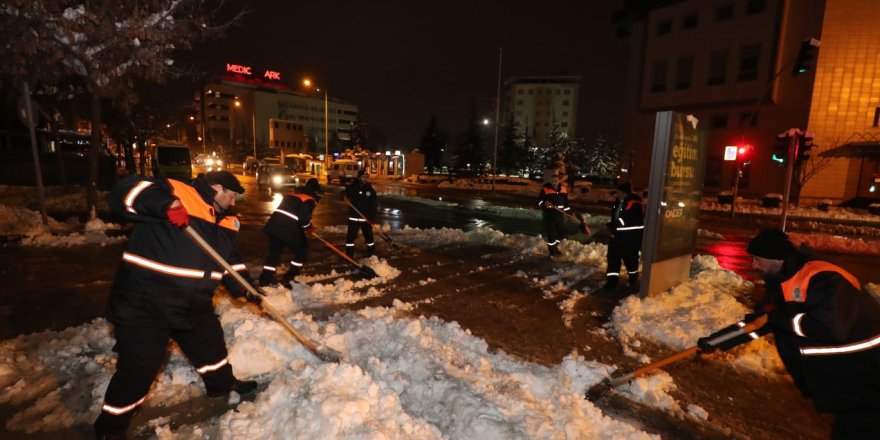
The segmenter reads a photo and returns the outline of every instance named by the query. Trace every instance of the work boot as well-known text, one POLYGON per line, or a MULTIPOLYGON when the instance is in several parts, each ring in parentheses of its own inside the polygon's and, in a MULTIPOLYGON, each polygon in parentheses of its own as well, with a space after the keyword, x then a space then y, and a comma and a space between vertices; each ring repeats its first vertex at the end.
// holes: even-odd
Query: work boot
POLYGON ((606 290, 614 290, 618 287, 619 278, 615 276, 613 277, 607 277, 606 280, 605 284, 603 285, 603 289, 606 290))
POLYGON ((267 270, 262 270, 261 274, 258 282, 260 287, 263 287, 275 284, 275 273, 267 270))
POLYGON ((242 397, 249 397, 256 393, 258 385, 257 381, 243 381, 236 379, 229 390, 221 391, 209 392, 208 397, 215 397, 228 396, 228 394, 234 391, 242 397))
POLYGON ((354 247, 352 246, 346 246, 345 254, 350 258, 354 259, 354 247))
POLYGON ((637 273, 630 273, 628 277, 628 285, 631 287, 635 287, 638 283, 639 278, 639 274, 637 273))
POLYGON ((285 288, 292 289, 292 284, 296 282, 295 278, 298 273, 298 270, 289 270, 283 277, 281 284, 285 288))
POLYGON ((561 250, 560 252, 556 246, 552 246, 548 248, 549 250, 549 255, 552 256, 557 256, 562 255, 561 250))
POLYGON ((371 256, 375 255, 375 246, 368 246, 368 257, 373 257, 371 256))

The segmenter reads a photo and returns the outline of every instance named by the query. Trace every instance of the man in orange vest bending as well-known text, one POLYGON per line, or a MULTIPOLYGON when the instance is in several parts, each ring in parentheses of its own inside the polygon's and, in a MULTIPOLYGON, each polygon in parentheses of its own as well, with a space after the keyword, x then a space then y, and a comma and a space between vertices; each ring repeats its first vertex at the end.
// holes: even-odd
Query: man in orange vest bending
POLYGON ((796 249, 782 230, 768 229, 762 231, 748 243, 747 250, 753 257, 753 266, 766 282, 765 298, 756 306, 755 313, 746 315, 744 320, 697 342, 701 353, 709 353, 720 347, 724 351, 772 331, 778 353, 794 382, 804 396, 811 399, 818 412, 837 413, 832 430, 832 439, 880 438, 880 303, 862 289, 858 279, 843 269, 830 263, 812 259, 796 249), (768 314, 768 323, 758 331, 737 337, 715 346, 708 343, 710 339, 735 330, 762 314, 768 314))

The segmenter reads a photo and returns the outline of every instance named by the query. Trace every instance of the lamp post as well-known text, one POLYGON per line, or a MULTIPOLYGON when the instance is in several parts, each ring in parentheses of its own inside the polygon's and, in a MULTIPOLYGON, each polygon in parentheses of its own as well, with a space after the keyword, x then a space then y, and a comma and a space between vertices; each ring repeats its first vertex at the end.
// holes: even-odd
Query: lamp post
MULTIPOLYGON (((324 88, 324 145, 325 149, 323 169, 324 176, 326 176, 330 161, 329 150, 329 109, 328 92, 326 88, 324 88)), ((307 88, 312 88, 313 84, 310 79, 306 78, 302 83, 307 88)), ((316 91, 320 92, 321 88, 315 88, 316 91)))

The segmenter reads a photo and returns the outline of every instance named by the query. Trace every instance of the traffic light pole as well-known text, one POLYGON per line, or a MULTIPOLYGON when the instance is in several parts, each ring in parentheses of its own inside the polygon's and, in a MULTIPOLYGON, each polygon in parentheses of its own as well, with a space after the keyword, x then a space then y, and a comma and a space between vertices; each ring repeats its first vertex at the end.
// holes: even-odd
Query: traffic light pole
POLYGON ((737 167, 734 182, 732 194, 731 206, 730 213, 730 217, 733 218, 735 211, 736 200, 738 192, 738 187, 741 179, 743 175, 743 171, 741 163, 737 160, 736 167, 737 167))
POLYGON ((781 222, 780 229, 785 232, 791 188, 792 179, 793 179, 795 163, 797 159, 802 131, 796 128, 788 129, 789 147, 786 162, 786 174, 783 198, 782 205, 781 222))

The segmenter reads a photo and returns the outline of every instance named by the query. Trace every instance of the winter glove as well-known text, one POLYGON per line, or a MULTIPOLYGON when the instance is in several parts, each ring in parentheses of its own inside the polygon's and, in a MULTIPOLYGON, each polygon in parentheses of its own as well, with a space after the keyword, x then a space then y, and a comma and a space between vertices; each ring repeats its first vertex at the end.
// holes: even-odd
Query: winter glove
POLYGON ((166 211, 166 215, 170 223, 179 228, 183 228, 189 225, 189 218, 188 213, 184 206, 178 201, 175 201, 166 211))
POLYGON ((698 338, 697 345, 698 349, 698 353, 703 354, 709 354, 717 350, 718 347, 710 344, 709 341, 713 338, 709 337, 698 338))
POLYGON ((586 223, 587 222, 581 222, 580 226, 581 226, 583 232, 587 235, 591 235, 591 231, 589 227, 586 223))
POLYGON ((262 297, 267 295, 260 289, 256 288, 258 295, 253 295, 247 288, 242 288, 236 296, 239 297, 244 297, 248 301, 255 304, 260 305, 262 302, 262 297))

